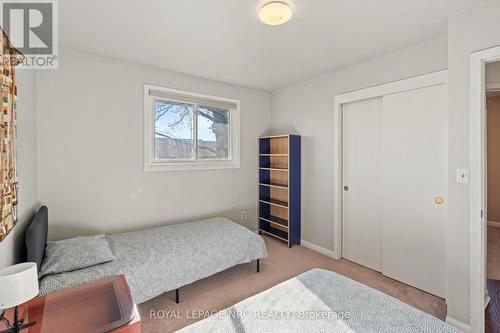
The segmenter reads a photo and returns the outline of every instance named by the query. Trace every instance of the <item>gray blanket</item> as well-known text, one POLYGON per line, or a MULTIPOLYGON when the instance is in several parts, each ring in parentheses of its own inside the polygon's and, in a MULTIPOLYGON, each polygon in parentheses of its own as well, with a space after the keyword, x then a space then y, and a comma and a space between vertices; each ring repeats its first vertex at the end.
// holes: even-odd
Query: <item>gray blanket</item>
POLYGON ((124 274, 130 287, 132 296, 136 303, 141 303, 151 299, 165 292, 170 291, 219 272, 239 264, 247 263, 267 256, 265 245, 262 237, 242 226, 222 217, 218 217, 197 221, 170 225, 133 232, 106 235, 111 250, 117 259, 110 262, 74 271, 45 276, 41 281, 40 291, 43 295, 60 289, 66 288, 112 275, 124 274))
POLYGON ((349 332, 366 333, 457 333, 461 331, 434 317, 381 292, 332 272, 320 269, 313 269, 243 301, 206 319, 191 325, 179 331, 183 333, 204 332, 236 332, 240 333, 259 332, 330 332, 345 333, 349 332))

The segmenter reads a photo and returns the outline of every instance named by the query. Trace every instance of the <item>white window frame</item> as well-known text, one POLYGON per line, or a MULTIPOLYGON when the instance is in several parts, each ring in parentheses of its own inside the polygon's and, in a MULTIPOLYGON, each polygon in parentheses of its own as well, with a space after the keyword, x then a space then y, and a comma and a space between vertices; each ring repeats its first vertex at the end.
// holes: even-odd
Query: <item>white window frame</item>
MULTIPOLYGON (((151 172, 169 171, 184 170, 231 169, 240 167, 240 101, 223 97, 203 94, 153 85, 148 84, 144 84, 144 172, 151 172), (150 96, 150 90, 155 90, 164 92, 181 96, 187 96, 195 98, 200 98, 212 101, 235 104, 236 108, 230 108, 229 123, 230 127, 229 134, 229 144, 228 159, 198 160, 168 160, 158 161, 155 157, 155 137, 154 100, 163 98, 150 96)), ((179 102, 192 103, 183 101, 181 97, 178 99, 167 99, 172 101, 179 102)))

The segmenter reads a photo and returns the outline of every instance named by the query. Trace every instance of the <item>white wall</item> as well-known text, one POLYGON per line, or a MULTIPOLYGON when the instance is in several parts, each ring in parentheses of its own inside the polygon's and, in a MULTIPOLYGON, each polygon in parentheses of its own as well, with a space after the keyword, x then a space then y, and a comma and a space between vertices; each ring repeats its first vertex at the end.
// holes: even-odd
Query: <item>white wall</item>
POLYGON ((272 97, 272 127, 303 135, 302 162, 302 239, 333 251, 333 165, 334 161, 333 140, 333 126, 334 96, 346 92, 440 70, 447 68, 447 43, 446 38, 441 38, 376 59, 347 69, 322 76, 315 79, 273 92, 272 97))
POLYGON ((24 239, 24 233, 29 221, 33 215, 37 206, 36 193, 36 72, 32 70, 16 70, 18 89, 18 118, 17 127, 18 131, 17 152, 17 162, 19 182, 19 218, 18 222, 14 228, 0 244, 0 269, 13 264, 24 259, 25 254, 24 239))
POLYGON ((50 217, 49 238, 54 239, 99 231, 121 231, 206 216, 223 215, 240 222, 252 229, 256 229, 257 207, 257 139, 270 124, 270 93, 258 91, 129 63, 63 50, 60 54, 59 70, 53 71, 39 71, 38 83, 38 200, 49 207, 50 217), (241 168, 232 170, 178 171, 147 173, 143 171, 143 83, 158 85, 241 100, 241 168), (240 213, 247 210, 247 219, 242 222, 240 213))
POLYGON ((470 299, 469 239, 470 235, 469 218, 469 186, 456 183, 456 168, 469 167, 469 70, 469 57, 471 52, 495 46, 500 45, 500 22, 499 18, 500 8, 500 1, 493 1, 488 4, 454 16, 449 19, 448 30, 449 98, 450 102, 449 127, 449 215, 447 231, 447 247, 448 285, 447 300, 449 317, 467 324, 470 319, 469 303, 470 299))

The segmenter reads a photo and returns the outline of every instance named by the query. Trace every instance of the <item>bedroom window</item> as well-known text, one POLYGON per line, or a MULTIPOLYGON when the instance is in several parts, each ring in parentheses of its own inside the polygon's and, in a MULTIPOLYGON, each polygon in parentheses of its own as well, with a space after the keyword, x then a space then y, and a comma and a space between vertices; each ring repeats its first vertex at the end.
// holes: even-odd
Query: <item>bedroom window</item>
POLYGON ((145 171, 160 171, 173 170, 239 168, 239 102, 235 100, 148 85, 144 86, 145 141, 145 171))

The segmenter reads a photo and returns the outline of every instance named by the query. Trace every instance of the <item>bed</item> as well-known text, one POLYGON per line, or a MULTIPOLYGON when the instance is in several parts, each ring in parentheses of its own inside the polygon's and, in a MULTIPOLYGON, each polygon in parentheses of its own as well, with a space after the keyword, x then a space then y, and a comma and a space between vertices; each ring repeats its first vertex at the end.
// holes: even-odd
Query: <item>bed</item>
POLYGON ((179 331, 183 333, 210 332, 335 332, 378 333, 457 333, 461 331, 434 317, 381 292, 333 272, 321 269, 313 269, 217 313, 208 318, 193 324, 179 331))
MULTIPOLYGON (((176 290, 177 302, 179 301, 179 288, 186 285, 237 265, 257 261, 257 272, 259 268, 259 259, 267 256, 266 248, 262 237, 242 226, 222 217, 216 217, 196 221, 163 226, 138 231, 106 235, 109 247, 116 259, 106 263, 72 271, 44 276, 40 281, 40 292, 44 294, 118 274, 124 274, 130 287, 133 299, 138 304, 151 299, 168 291, 176 290)), ((26 240, 28 261, 37 262, 38 268, 42 266, 47 242, 48 212, 46 207, 42 207, 32 221, 26 233, 26 240)))

